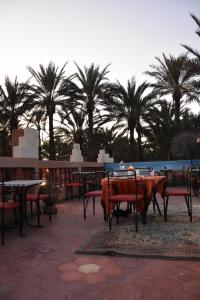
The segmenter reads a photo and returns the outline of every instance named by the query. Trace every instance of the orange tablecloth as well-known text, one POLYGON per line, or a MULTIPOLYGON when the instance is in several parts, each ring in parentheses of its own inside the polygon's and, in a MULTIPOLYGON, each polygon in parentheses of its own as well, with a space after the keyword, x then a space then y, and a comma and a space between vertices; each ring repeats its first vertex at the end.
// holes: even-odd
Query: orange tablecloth
MULTIPOLYGON (((144 202, 139 204, 138 210, 141 212, 146 211, 151 200, 152 193, 152 189, 156 187, 156 191, 160 193, 162 193, 164 185, 165 180, 166 176, 137 176, 137 182, 140 186, 140 184, 144 184, 146 188, 147 196, 146 203, 144 202)), ((113 178, 109 181, 113 184, 113 188, 111 184, 110 193, 111 196, 115 194, 115 190, 114 186, 117 187, 118 193, 128 194, 133 193, 135 188, 133 183, 135 179, 127 179, 113 178)), ((102 205, 104 208, 106 213, 108 213, 109 209, 108 204, 108 199, 109 193, 108 189, 107 178, 103 178, 101 182, 102 186, 102 192, 101 201, 102 205)), ((139 185, 137 191, 141 195, 142 191, 139 185)))

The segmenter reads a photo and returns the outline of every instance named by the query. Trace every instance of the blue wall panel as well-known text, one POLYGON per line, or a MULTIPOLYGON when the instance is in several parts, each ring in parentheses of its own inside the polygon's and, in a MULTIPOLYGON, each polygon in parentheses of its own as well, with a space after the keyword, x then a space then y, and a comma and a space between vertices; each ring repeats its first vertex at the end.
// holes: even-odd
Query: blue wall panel
MULTIPOLYGON (((133 165, 135 167, 150 167, 157 171, 161 170, 162 169, 183 170, 182 169, 192 165, 200 165, 200 160, 177 160, 173 161, 160 161, 142 162, 131 162, 125 163, 125 165, 126 169, 127 169, 129 165, 133 165)), ((119 169, 119 163, 105 163, 105 168, 106 170, 119 169)))

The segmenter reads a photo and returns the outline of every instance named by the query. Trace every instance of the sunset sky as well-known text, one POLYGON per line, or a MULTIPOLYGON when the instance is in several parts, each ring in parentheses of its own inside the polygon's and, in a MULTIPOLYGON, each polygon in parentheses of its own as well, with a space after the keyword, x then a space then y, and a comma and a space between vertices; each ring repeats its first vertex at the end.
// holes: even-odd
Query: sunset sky
POLYGON ((0 84, 3 84, 5 75, 9 76, 12 80, 17 76, 19 81, 24 81, 30 77, 27 66, 37 69, 40 63, 46 66, 51 60, 60 67, 67 61, 66 74, 70 74, 76 70, 74 60, 82 67, 92 63, 99 64, 102 68, 111 63, 109 78, 113 80, 117 79, 125 85, 127 80, 134 76, 139 84, 146 79, 150 79, 142 73, 148 69, 149 65, 156 63, 155 56, 161 57, 163 53, 177 55, 186 51, 180 44, 185 43, 200 50, 200 39, 195 33, 196 25, 190 16, 190 12, 200 18, 200 0, 194 0, 0 0, 0 35, 1 39, 0 72, 0 84))

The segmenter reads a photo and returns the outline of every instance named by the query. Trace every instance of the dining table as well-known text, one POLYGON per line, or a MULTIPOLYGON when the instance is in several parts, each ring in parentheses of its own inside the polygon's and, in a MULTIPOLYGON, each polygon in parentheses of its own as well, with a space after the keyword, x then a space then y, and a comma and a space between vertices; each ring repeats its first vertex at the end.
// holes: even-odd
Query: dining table
MULTIPOLYGON (((111 184, 108 186, 108 178, 103 178, 101 182, 102 188, 101 203, 104 210, 104 216, 108 215, 109 209, 109 194, 111 196, 117 193, 128 194, 133 193, 135 189, 135 181, 137 185, 137 191, 140 195, 144 193, 144 186, 145 188, 145 194, 144 201, 141 201, 138 206, 138 210, 144 218, 143 217, 143 222, 146 223, 146 214, 150 203, 152 199, 153 193, 158 193, 162 194, 166 178, 165 176, 144 176, 136 175, 136 181, 132 178, 125 178, 113 177, 109 180, 111 184)), ((112 211, 114 207, 114 204, 111 204, 110 211, 112 211)))
POLYGON ((25 201, 26 195, 28 189, 34 186, 40 185, 45 180, 41 180, 35 179, 37 180, 15 180, 5 181, 3 186, 13 188, 16 193, 18 197, 19 205, 19 232, 20 236, 24 236, 25 234, 25 223, 30 226, 32 226, 27 222, 26 215, 26 205, 25 201))

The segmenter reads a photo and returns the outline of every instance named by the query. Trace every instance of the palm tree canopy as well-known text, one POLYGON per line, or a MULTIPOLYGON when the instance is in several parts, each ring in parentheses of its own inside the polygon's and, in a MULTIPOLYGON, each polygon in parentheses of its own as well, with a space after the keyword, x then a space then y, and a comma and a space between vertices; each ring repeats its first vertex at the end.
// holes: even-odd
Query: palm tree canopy
POLYGON ((134 78, 131 78, 131 80, 128 80, 127 87, 126 89, 118 80, 116 84, 113 84, 111 88, 112 92, 111 91, 112 96, 104 100, 104 104, 106 108, 110 115, 110 119, 116 119, 118 123, 121 122, 125 122, 128 126, 129 129, 136 126, 136 124, 140 119, 147 108, 148 105, 150 105, 152 99, 152 95, 148 94, 144 95, 150 85, 146 82, 144 82, 136 88, 136 82, 134 78))
POLYGON ((195 80, 195 74, 194 69, 190 67, 190 61, 186 54, 178 56, 177 58, 171 55, 167 58, 163 53, 163 61, 157 57, 156 58, 160 65, 151 65, 152 71, 146 71, 145 73, 155 79, 155 82, 150 85, 153 87, 153 91, 156 95, 163 96, 171 94, 174 102, 178 99, 178 101, 182 100, 183 95, 184 97, 184 101, 187 102, 195 101, 199 102, 199 90, 194 88, 195 80))
POLYGON ((49 158, 51 159, 55 159, 56 152, 55 149, 54 134, 53 117, 57 106, 62 104, 64 100, 68 101, 67 96, 62 94, 64 87, 66 90, 66 81, 71 81, 71 77, 65 78, 64 71, 66 64, 59 70, 59 68, 55 66, 55 64, 51 61, 45 69, 40 63, 39 67, 40 67, 39 71, 35 71, 34 69, 29 66, 28 69, 36 81, 36 84, 32 86, 32 90, 35 98, 35 103, 36 107, 40 108, 41 107, 45 107, 44 113, 48 116, 49 126, 49 149, 50 153, 49 158))
POLYGON ((72 77, 73 76, 69 76, 66 80, 64 73, 65 75, 65 70, 64 70, 67 63, 66 62, 60 70, 59 71, 59 67, 56 67, 54 63, 50 62, 46 68, 42 65, 40 63, 39 67, 39 71, 35 71, 32 67, 29 66, 28 69, 37 83, 37 84, 33 86, 33 90, 35 95, 35 99, 36 99, 39 106, 41 106, 41 105, 46 107, 47 114, 51 113, 55 113, 55 108, 57 104, 61 104, 64 99, 65 99, 63 95, 63 90, 66 89, 66 82, 67 82, 71 81, 72 77))
POLYGON ((6 126, 8 126, 11 134, 12 130, 17 128, 20 122, 20 118, 24 115, 26 111, 30 109, 34 106, 33 101, 33 97, 31 96, 28 81, 24 83, 19 83, 16 76, 14 82, 11 81, 9 77, 6 76, 5 81, 5 91, 0 85, 0 114, 1 114, 6 126))
MULTIPOLYGON (((200 52, 198 50, 194 49, 190 46, 183 44, 182 46, 191 53, 199 60, 200 60, 200 52)), ((195 31, 198 36, 200 37, 200 19, 195 16, 194 14, 190 14, 193 19, 198 27, 197 26, 197 30, 195 31)))
POLYGON ((81 95, 79 93, 79 98, 80 102, 84 104, 82 109, 84 109, 87 115, 88 114, 90 110, 92 113, 96 112, 97 106, 97 105, 101 103, 102 99, 102 94, 106 88, 106 87, 108 83, 108 78, 105 76, 109 73, 108 69, 109 65, 108 65, 102 70, 100 70, 100 66, 95 66, 93 62, 89 67, 84 66, 84 70, 83 70, 75 63, 78 70, 79 71, 75 73, 75 78, 78 79, 78 80, 81 85, 80 89, 81 95))

